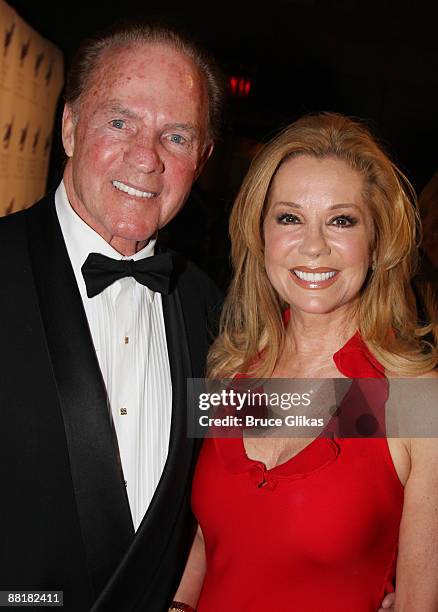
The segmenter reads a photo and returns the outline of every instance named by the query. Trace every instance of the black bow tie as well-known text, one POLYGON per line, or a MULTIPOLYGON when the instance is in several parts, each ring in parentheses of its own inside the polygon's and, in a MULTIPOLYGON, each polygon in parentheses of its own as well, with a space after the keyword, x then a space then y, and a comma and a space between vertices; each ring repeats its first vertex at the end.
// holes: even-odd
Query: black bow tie
POLYGON ((145 258, 135 261, 131 259, 125 260, 116 260, 97 253, 91 253, 87 258, 81 269, 86 284, 87 296, 90 298, 97 295, 117 280, 126 277, 132 277, 141 284, 146 286, 153 291, 168 294, 170 290, 170 281, 173 268, 173 263, 171 254, 165 253, 145 258))

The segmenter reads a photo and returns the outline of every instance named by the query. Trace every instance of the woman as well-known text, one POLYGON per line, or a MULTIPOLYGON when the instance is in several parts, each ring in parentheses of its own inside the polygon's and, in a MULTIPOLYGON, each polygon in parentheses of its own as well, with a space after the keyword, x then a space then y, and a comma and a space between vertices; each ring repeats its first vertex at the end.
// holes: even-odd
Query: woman
MULTIPOLYGON (((293 378, 336 378, 433 377, 438 352, 423 338, 433 330, 431 324, 419 329, 414 297, 409 285, 415 265, 417 217, 409 184, 362 125, 340 115, 324 114, 301 118, 264 147, 255 159, 235 203, 230 222, 234 275, 222 319, 222 330, 209 355, 209 376, 224 379, 240 372, 252 377, 293 378)), ((375 612, 397 576, 396 610, 430 612, 438 610, 438 445, 435 439, 365 438, 244 438, 204 441, 193 484, 192 505, 200 525, 176 599, 203 612, 288 611, 375 612)))

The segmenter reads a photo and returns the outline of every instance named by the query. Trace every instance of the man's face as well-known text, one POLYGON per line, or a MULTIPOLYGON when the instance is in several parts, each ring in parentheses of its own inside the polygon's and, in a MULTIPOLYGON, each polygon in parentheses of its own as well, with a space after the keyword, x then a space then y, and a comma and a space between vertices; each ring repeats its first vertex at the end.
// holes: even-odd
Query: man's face
POLYGON ((63 176, 70 203, 80 217, 120 253, 130 255, 146 244, 147 240, 172 219, 184 204, 192 186, 212 148, 207 142, 208 99, 205 84, 196 67, 190 59, 167 46, 156 44, 139 44, 105 51, 92 75, 87 90, 77 103, 74 110, 66 106, 63 121, 63 143, 69 159, 63 176))

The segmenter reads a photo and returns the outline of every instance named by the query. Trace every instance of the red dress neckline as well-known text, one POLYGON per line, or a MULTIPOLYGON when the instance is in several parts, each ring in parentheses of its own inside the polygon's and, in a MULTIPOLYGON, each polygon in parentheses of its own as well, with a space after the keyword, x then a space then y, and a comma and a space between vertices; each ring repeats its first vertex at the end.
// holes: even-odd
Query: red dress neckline
MULTIPOLYGON (((338 370, 345 376, 349 378, 381 378, 385 377, 385 371, 383 367, 372 354, 363 340, 358 329, 353 336, 332 356, 333 360, 338 370)), ((283 320, 286 328, 291 318, 291 310, 288 308, 283 311, 283 320)))

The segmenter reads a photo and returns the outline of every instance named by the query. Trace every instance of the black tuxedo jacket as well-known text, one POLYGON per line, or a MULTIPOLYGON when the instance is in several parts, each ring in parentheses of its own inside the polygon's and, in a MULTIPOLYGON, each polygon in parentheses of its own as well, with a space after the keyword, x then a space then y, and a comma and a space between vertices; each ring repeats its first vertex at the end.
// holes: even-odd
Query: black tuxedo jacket
POLYGON ((53 197, 47 197, 30 209, 0 220, 0 432, 0 590, 64 590, 64 611, 94 610, 161 612, 166 609, 180 577, 193 533, 193 522, 190 512, 190 486, 199 443, 186 437, 186 377, 203 377, 210 335, 220 304, 220 295, 211 281, 194 266, 178 257, 172 292, 162 298, 173 390, 173 401, 169 453, 162 477, 143 522, 135 535, 110 421, 106 394, 79 293, 55 211, 53 197))

